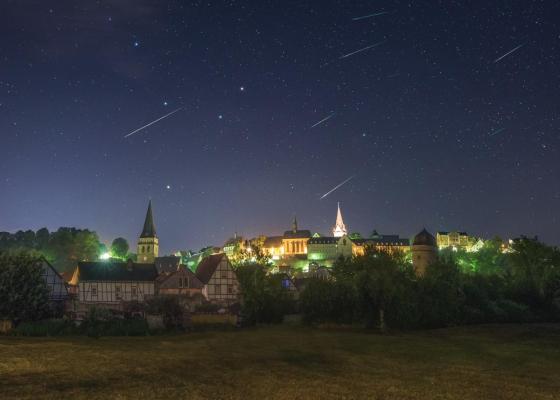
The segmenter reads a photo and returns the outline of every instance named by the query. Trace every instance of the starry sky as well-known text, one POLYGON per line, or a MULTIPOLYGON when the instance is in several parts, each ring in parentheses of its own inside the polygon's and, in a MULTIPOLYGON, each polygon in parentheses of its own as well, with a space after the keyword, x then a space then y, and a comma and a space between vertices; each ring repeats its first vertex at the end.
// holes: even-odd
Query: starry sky
POLYGON ((535 235, 549 243, 560 244, 558 209, 560 201, 560 1, 377 1, 321 0, 314 1, 46 0, 3 0, 0 11, 0 231, 71 226, 94 229, 106 243, 121 235, 134 245, 142 227, 148 201, 152 199, 162 253, 221 244, 236 231, 245 236, 282 234, 296 213, 301 228, 328 234, 335 221, 338 200, 348 229, 367 235, 373 230, 409 237, 425 226, 430 230, 464 230, 481 237, 535 235), (125 138, 127 134, 177 109, 173 114, 125 138), (349 177, 354 177, 325 198, 320 197, 349 177))

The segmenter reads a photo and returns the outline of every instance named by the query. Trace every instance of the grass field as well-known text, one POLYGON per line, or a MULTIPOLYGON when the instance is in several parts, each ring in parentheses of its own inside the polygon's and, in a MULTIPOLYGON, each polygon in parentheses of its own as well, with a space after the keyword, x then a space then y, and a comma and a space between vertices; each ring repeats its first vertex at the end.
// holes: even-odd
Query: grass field
POLYGON ((96 398, 114 399, 177 398, 208 399, 475 399, 560 399, 560 325, 500 325, 459 328, 386 335, 380 335, 357 332, 315 330, 297 327, 266 327, 248 331, 200 333, 183 335, 133 338, 28 338, 0 337, 0 398, 56 399, 61 398, 85 399, 96 398))

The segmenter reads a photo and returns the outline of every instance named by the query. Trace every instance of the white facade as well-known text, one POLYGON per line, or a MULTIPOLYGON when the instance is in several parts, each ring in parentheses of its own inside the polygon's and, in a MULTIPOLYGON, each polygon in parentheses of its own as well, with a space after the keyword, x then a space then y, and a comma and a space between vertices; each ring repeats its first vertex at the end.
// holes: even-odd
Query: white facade
POLYGON ((110 281, 80 281, 78 287, 78 294, 80 302, 89 303, 111 303, 115 304, 124 301, 134 301, 143 302, 146 296, 151 296, 155 294, 155 282, 145 281, 122 281, 118 282, 110 281))
POLYGON ((347 230, 344 224, 340 209, 340 205, 338 202, 337 211, 337 216, 335 225, 332 232, 334 237, 342 237, 346 235, 347 235, 347 230))
POLYGON ((224 256, 219 263, 214 273, 207 284, 205 284, 202 290, 203 295, 209 300, 236 300, 239 294, 239 284, 236 275, 226 257, 224 256))

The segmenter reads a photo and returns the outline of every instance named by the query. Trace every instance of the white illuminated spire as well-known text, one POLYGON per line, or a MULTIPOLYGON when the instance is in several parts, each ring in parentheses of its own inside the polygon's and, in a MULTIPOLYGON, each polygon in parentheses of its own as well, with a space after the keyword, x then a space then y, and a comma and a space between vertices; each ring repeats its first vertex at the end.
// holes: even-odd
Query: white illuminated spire
POLYGON ((345 226, 343 220, 340 208, 340 204, 338 202, 338 205, 336 223, 333 229, 333 236, 336 237, 341 237, 347 234, 347 231, 345 226))

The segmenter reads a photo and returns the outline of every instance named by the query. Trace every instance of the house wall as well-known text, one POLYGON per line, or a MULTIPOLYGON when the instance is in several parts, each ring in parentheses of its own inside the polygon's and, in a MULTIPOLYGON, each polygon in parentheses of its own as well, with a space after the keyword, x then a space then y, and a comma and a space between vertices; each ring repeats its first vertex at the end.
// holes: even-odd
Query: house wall
POLYGON ((59 301, 64 300, 68 297, 68 293, 65 282, 59 274, 47 263, 44 261, 42 266, 43 272, 43 278, 49 291, 49 301, 59 301))
POLYGON ((284 238, 283 240, 284 254, 286 255, 303 254, 307 254, 307 243, 310 238, 306 238, 288 239, 284 238))
POLYGON ((155 294, 155 283, 147 281, 124 281, 120 282, 108 281, 80 281, 78 288, 78 297, 81 302, 90 303, 119 303, 122 301, 136 301, 143 302, 146 296, 150 296, 155 294))
POLYGON ((223 257, 207 285, 205 285, 202 292, 207 299, 211 301, 228 301, 237 300, 239 293, 239 284, 236 275, 226 257, 223 257))

